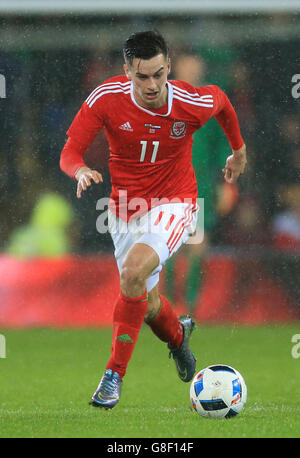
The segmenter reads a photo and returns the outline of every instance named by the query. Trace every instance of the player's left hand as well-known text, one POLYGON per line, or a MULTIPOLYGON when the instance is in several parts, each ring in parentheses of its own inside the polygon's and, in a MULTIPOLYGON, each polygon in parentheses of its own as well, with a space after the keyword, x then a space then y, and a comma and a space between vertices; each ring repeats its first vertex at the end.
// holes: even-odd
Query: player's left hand
POLYGON ((232 155, 227 158, 225 167, 223 168, 224 178, 226 182, 231 184, 235 183, 240 175, 244 173, 245 167, 247 162, 246 155, 246 146, 244 145, 238 150, 234 150, 232 155))

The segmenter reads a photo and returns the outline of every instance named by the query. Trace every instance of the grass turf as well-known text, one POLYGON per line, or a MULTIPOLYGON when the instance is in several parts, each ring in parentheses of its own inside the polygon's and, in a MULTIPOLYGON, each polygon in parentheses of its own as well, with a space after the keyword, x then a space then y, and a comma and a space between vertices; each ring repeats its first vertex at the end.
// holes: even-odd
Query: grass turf
POLYGON ((284 326, 246 327, 228 326, 201 326, 196 329, 191 340, 191 347, 197 355, 197 371, 210 364, 219 363, 229 364, 241 372, 245 379, 248 389, 248 400, 243 412, 232 419, 213 420, 200 417, 190 406, 189 395, 189 384, 182 383, 177 376, 173 360, 169 359, 166 345, 157 340, 147 327, 143 327, 124 381, 121 401, 112 411, 93 408, 87 404, 99 381, 110 352, 111 329, 62 330, 52 329, 8 330, 0 331, 6 337, 6 359, 0 359, 0 438, 89 438, 175 438, 300 437, 300 360, 292 357, 292 336, 299 333, 299 324, 284 326))

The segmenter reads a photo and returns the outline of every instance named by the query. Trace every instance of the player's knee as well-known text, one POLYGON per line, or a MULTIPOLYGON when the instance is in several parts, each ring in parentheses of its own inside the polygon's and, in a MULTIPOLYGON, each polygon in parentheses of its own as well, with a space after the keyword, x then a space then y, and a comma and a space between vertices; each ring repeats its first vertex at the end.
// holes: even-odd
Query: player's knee
POLYGON ((126 265, 122 267, 120 274, 121 290, 130 295, 139 295, 140 290, 144 290, 146 280, 142 274, 141 270, 135 266, 126 266, 126 265))

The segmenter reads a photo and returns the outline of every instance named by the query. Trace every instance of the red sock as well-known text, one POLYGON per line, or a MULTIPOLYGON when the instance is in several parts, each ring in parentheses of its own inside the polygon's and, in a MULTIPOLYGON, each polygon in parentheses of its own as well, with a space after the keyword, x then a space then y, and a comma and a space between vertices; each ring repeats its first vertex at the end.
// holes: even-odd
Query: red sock
POLYGON ((161 301, 161 308, 157 316, 149 325, 152 330, 157 337, 161 340, 168 343, 170 349, 179 348, 182 342, 183 338, 183 329, 182 325, 179 320, 170 303, 163 295, 160 295, 161 301))
POLYGON ((113 372, 118 372, 121 379, 125 375, 128 364, 133 352, 147 309, 148 301, 146 291, 142 296, 131 298, 125 296, 121 293, 115 305, 113 317, 113 331, 111 353, 111 357, 105 369, 112 369, 113 372))

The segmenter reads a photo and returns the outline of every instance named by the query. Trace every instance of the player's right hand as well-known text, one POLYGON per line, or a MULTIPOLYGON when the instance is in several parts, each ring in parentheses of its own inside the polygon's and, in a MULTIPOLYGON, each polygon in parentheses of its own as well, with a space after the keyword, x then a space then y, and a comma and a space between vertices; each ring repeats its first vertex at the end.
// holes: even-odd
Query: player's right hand
POLYGON ((79 168, 75 175, 75 179, 77 180, 77 198, 81 198, 82 191, 85 191, 94 181, 96 184, 104 182, 103 181, 102 174, 95 170, 93 170, 87 167, 82 167, 80 168, 79 168))

